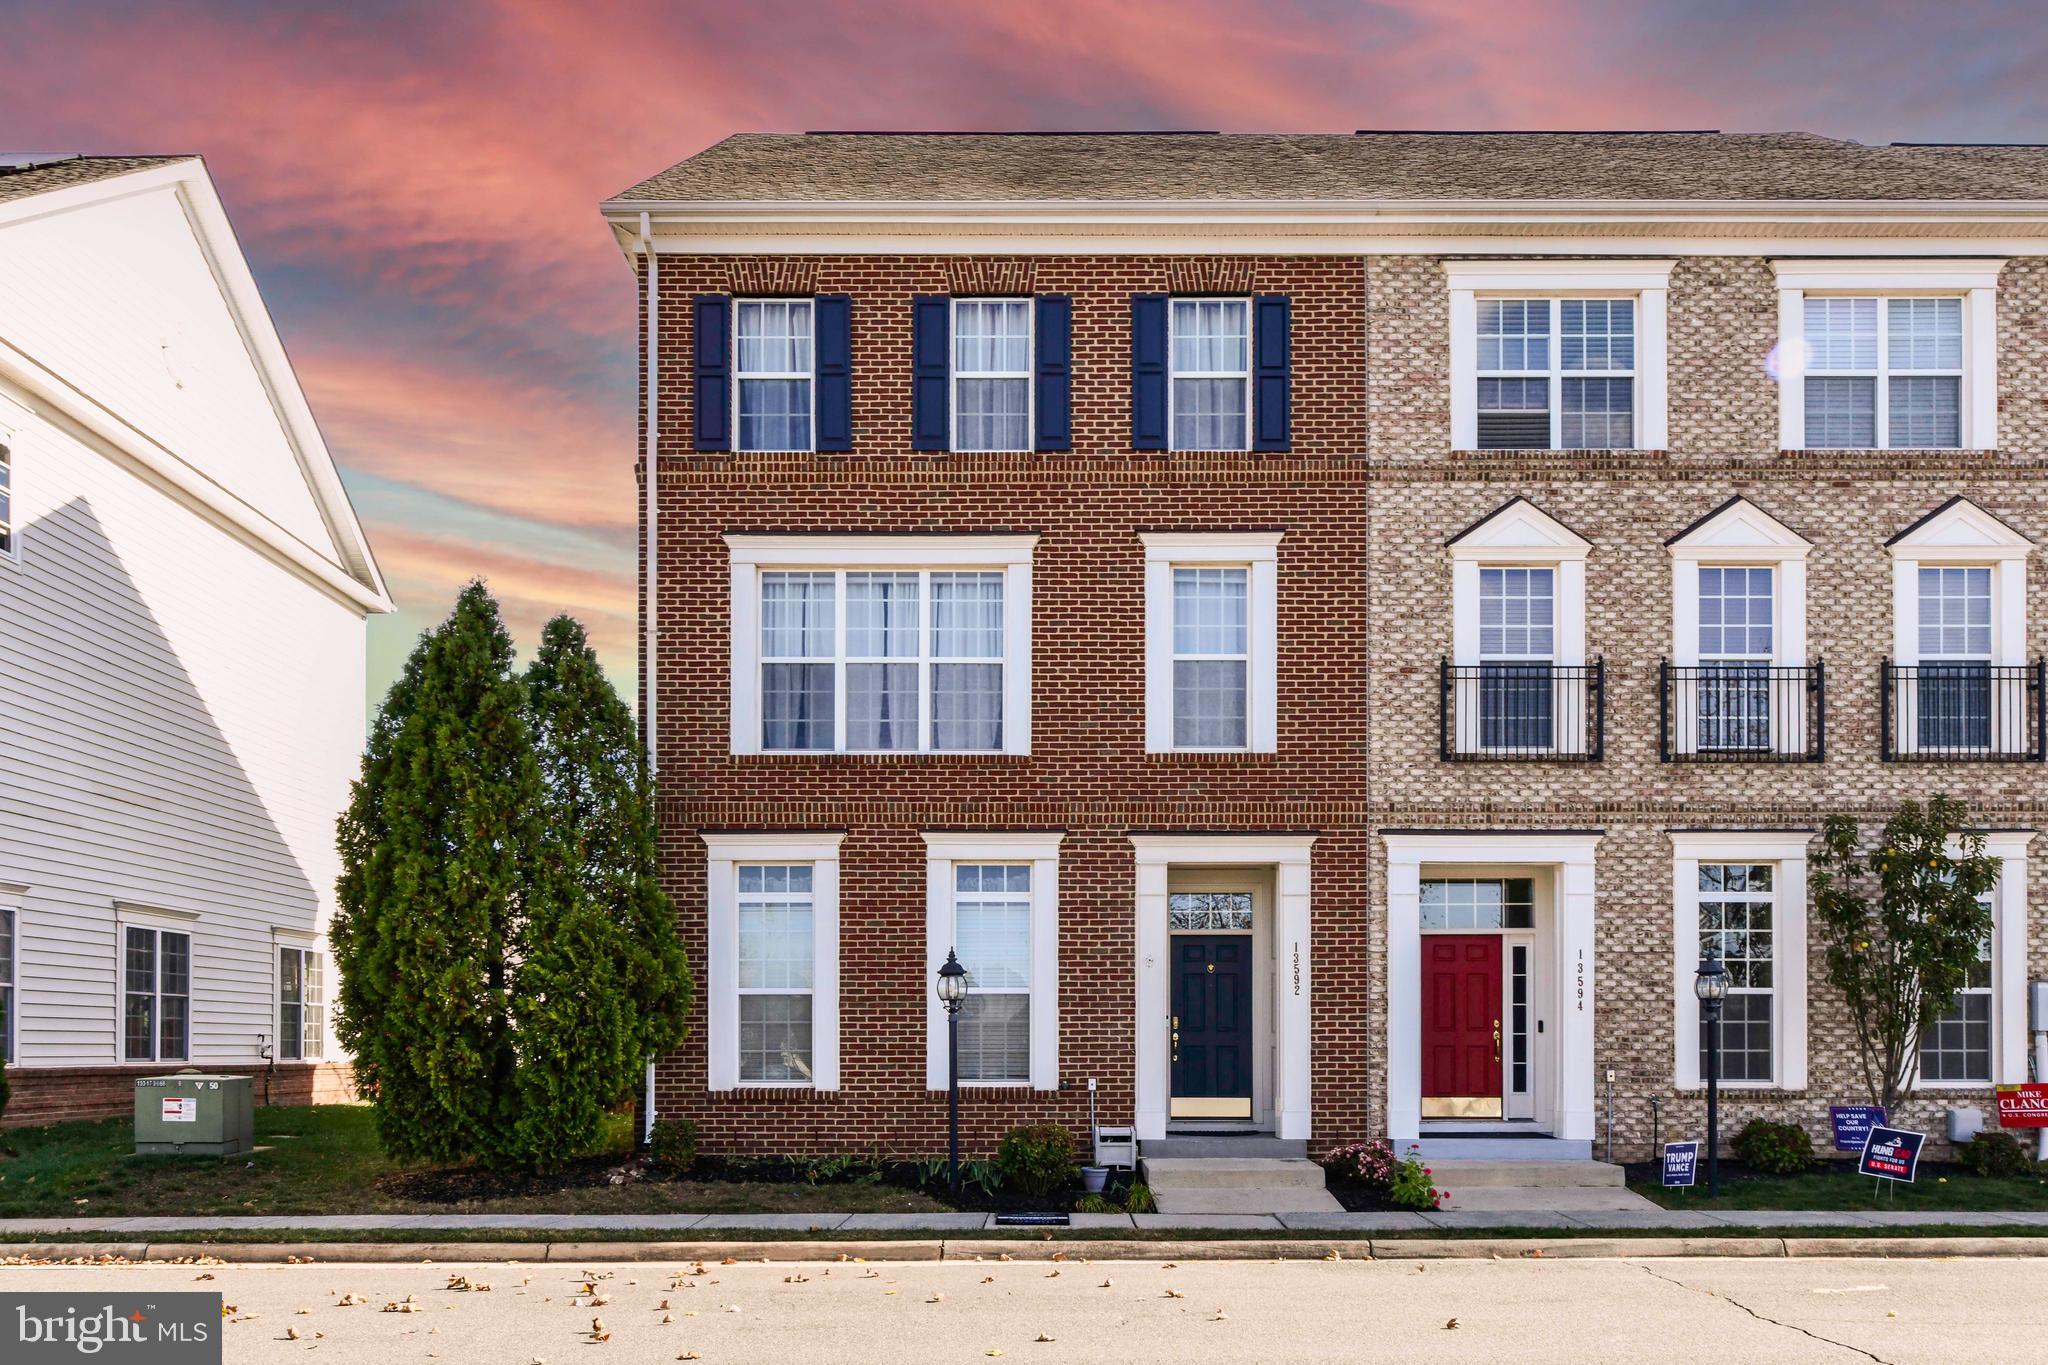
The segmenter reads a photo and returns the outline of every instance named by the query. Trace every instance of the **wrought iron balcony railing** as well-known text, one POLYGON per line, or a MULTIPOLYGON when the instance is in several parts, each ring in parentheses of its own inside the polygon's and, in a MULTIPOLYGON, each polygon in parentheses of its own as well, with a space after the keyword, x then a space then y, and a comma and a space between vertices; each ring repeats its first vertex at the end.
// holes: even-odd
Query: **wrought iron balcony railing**
POLYGON ((1581 665, 1561 665, 1542 662, 1509 662, 1456 665, 1447 658, 1440 663, 1440 757, 1446 761, 1598 761, 1603 757, 1605 683, 1604 660, 1581 665))
POLYGON ((1881 666, 1881 756, 1886 761, 1974 761, 2041 762, 2044 758, 2044 735, 2048 732, 2048 662, 2038 659, 2025 665, 2005 665, 1971 662, 1924 662, 1910 667, 1885 660, 1881 666))
POLYGON ((1826 755, 1826 678, 1824 662, 1793 666, 1728 662, 1676 665, 1660 660, 1660 758, 1666 762, 1820 762, 1826 755))

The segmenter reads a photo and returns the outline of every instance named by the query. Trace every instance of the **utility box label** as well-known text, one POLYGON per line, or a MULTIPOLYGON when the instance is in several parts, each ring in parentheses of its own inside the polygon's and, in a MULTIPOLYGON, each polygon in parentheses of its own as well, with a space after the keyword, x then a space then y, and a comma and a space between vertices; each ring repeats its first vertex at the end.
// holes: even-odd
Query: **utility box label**
POLYGON ((166 1097, 161 1100, 161 1120, 165 1122, 196 1123, 198 1116, 196 1099, 188 1097, 166 1097))

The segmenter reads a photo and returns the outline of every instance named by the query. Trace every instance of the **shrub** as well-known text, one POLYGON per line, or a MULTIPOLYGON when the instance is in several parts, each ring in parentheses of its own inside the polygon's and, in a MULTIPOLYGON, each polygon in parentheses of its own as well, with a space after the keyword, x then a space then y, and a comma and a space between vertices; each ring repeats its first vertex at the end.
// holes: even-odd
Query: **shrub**
POLYGON ((1027 1200, 1042 1200, 1062 1190, 1072 1178, 1075 1164, 1073 1136, 1063 1127, 1053 1123, 1012 1128, 1001 1141, 995 1161, 1005 1185, 1014 1189, 1027 1200))
POLYGON ((1124 1212, 1120 1205, 1100 1194, 1085 1194, 1075 1202, 1075 1212, 1103 1214, 1124 1212))
POLYGON ((1398 1165, 1391 1143, 1385 1139, 1373 1139, 1340 1147, 1329 1153, 1324 1162, 1325 1167, 1340 1179, 1352 1181, 1383 1192, 1390 1188, 1398 1165))
POLYGON ((1752 1169, 1769 1175, 1793 1175, 1805 1170, 1815 1159, 1811 1138, 1797 1123, 1784 1123, 1758 1118, 1750 1121, 1732 1141, 1731 1149, 1736 1157, 1752 1169))
POLYGON ((1432 1170, 1423 1164, 1418 1155, 1419 1148, 1411 1146, 1409 1154, 1394 1166, 1387 1188, 1389 1199, 1398 1206, 1423 1211, 1436 1209, 1449 1194, 1448 1190, 1440 1190, 1432 1184, 1432 1170))
POLYGON ((694 1122, 686 1119, 657 1119, 652 1128, 650 1139, 650 1159, 657 1170, 672 1176, 687 1176, 695 1166, 698 1158, 698 1130, 694 1122))
POLYGON ((2011 1133, 1996 1130, 1978 1132, 1968 1143, 1958 1145, 1955 1150, 1956 1161, 1972 1174, 1982 1177, 2009 1177, 2031 1174, 2036 1166, 2023 1143, 2011 1133))
POLYGON ((1147 1184, 1139 1183, 1132 1185, 1125 1197, 1122 1211, 1134 1214, 1158 1212, 1154 1197, 1147 1184))

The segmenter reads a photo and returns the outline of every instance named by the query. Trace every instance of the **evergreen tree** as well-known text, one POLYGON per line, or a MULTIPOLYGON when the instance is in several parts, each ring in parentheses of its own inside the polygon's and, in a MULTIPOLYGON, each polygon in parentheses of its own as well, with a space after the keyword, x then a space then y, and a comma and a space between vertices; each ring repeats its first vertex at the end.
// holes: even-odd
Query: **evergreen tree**
POLYGON ((586 1149, 598 1136, 604 1113, 632 1092, 647 1061, 682 1042, 692 991, 690 972, 678 937, 671 903, 659 886, 654 817, 648 797, 647 771, 633 716, 606 678, 580 624, 564 615, 547 623, 537 657, 525 673, 528 710, 540 769, 544 818, 539 882, 548 890, 532 897, 514 1004, 520 1052, 520 1146, 529 1152, 567 1154, 586 1149))
POLYGON ((380 1139, 394 1157, 448 1160, 474 1156, 493 1164, 527 1164, 518 1148, 517 1054, 512 1003, 528 892, 540 860, 542 793, 521 688, 512 674, 513 646, 487 590, 472 582, 442 625, 423 636, 378 717, 339 834, 344 869, 331 936, 340 982, 336 1031, 355 1058, 358 1083, 375 1105, 380 1139))

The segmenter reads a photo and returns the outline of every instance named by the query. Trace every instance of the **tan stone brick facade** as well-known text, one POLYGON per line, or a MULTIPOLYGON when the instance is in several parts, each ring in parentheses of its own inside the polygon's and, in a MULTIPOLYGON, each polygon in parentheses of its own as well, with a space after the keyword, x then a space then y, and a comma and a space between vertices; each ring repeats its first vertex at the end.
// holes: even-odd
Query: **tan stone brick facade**
MULTIPOLYGON (((2048 779, 2041 764, 1889 765, 1878 760, 1878 669, 1892 642, 1889 538, 1958 493, 2039 543, 2048 528, 2048 259, 2009 263, 1999 288, 2000 451, 1787 453, 1778 449, 1776 387, 1763 367, 1778 334, 1773 273, 1762 257, 1682 257, 1671 276, 1668 343, 1670 449, 1638 452, 1453 452, 1449 446, 1449 293, 1438 257, 1233 257, 662 256, 659 756, 664 868, 703 985, 706 829, 841 830, 841 1089, 831 1094, 766 1090, 707 1093, 700 990, 697 1037, 658 1067, 657 1111, 696 1119, 714 1151, 936 1150, 944 1143, 945 1097, 925 1089, 924 829, 1060 829, 1060 1092, 972 1091, 964 1109, 968 1146, 984 1152, 1012 1122, 1085 1123, 1089 1077, 1104 1121, 1129 1122, 1133 1096, 1133 831, 1313 832, 1312 1087, 1316 1147, 1386 1130, 1386 828, 1598 829, 1594 1074, 1612 1069, 1615 1155, 1646 1155, 1657 1103, 1663 1137, 1698 1129, 1699 1096, 1674 1088, 1672 929, 1670 827, 1806 828, 1831 811, 1878 817, 1902 798, 1942 789, 1964 797, 1987 826, 2040 828, 2048 779), (943 532, 1035 532, 1032 746, 1029 756, 733 756, 728 740, 728 563, 722 535, 733 532, 943 532), (1658 661, 1672 650, 1670 537, 1738 493, 1809 540, 1808 656, 1827 663, 1827 758, 1819 764, 1697 765, 1659 762, 1658 661), (1450 537, 1518 494, 1587 540, 1586 648, 1606 665, 1605 757, 1599 763, 1445 763, 1438 757, 1438 662, 1452 650, 1450 537), (1285 530, 1279 554, 1277 754, 1146 755, 1142 530, 1285 530), (1293 452, 1279 455, 1135 454, 1129 442, 1129 294, 1199 286, 1288 293, 1293 301, 1293 452), (1074 295, 1073 454, 912 456, 910 445, 910 295, 990 287, 1074 295), (733 290, 853 295, 854 449, 850 455, 702 455, 691 450, 690 295, 733 290)), ((1860 1099, 1847 1027, 1812 943, 1807 1088, 1730 1096, 1726 1115, 1796 1117, 1824 1141, 1826 1104, 1860 1099)), ((2028 975, 2048 977, 2048 877, 2036 848, 2029 891, 2028 975)), ((2029 561, 2029 659, 2048 652, 2048 570, 2029 561)), ((1989 1104, 1989 1090, 1925 1097, 1905 1117, 1937 1131, 1947 1103, 1989 1104)))

